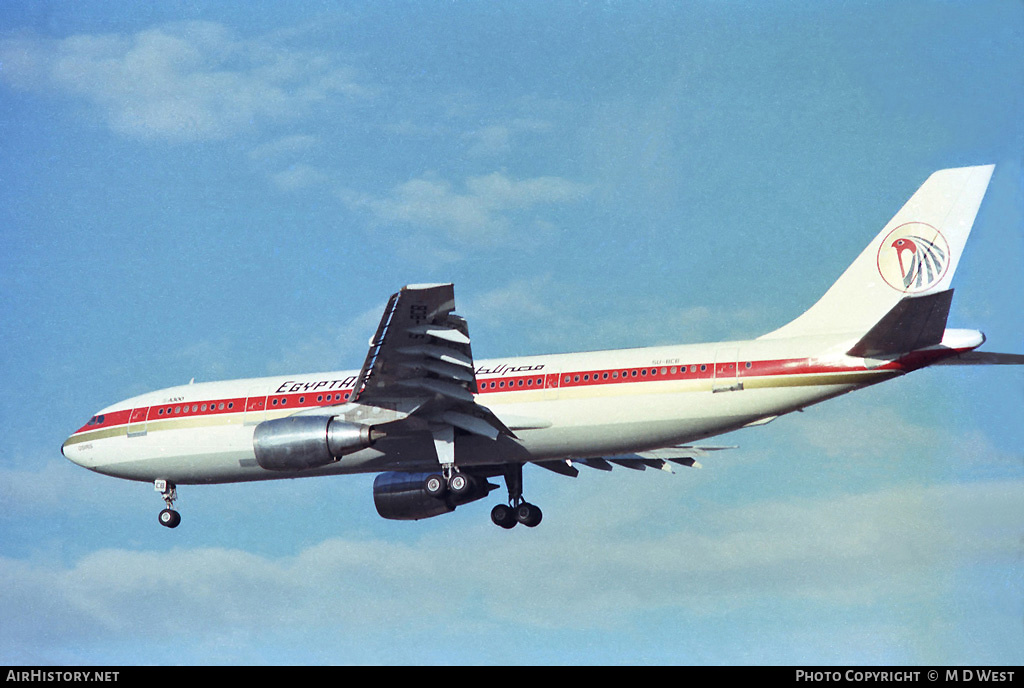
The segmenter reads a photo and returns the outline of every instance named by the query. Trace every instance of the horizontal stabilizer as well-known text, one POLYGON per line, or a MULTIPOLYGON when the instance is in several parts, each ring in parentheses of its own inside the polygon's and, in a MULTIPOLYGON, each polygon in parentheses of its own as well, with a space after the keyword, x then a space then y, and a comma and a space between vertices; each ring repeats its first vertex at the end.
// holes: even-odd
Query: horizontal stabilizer
POLYGON ((940 344, 943 338, 953 293, 952 289, 923 296, 903 298, 849 350, 848 355, 866 358, 889 354, 898 354, 940 344))
POLYGON ((937 362, 936 365, 1024 365, 1024 355, 1020 354, 1016 354, 989 352, 970 351, 937 362))

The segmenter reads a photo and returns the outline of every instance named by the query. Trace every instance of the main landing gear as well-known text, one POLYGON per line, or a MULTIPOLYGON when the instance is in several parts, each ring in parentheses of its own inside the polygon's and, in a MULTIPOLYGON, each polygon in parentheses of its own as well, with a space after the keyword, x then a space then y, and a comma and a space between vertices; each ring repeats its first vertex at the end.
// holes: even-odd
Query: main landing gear
POLYGON ((461 496, 465 494, 471 489, 472 485, 468 477, 458 472, 453 466, 446 465, 442 469, 442 474, 429 474, 424 483, 424 489, 431 497, 440 498, 449 492, 456 496, 461 496))
MULTIPOLYGON (((542 519, 542 513, 539 507, 524 501, 522 495, 522 464, 513 464, 505 467, 504 476, 508 492, 508 503, 496 505, 491 512, 492 523, 509 530, 519 523, 531 528, 539 525, 542 519)), ((435 498, 443 498, 446 494, 450 494, 457 499, 470 493, 473 489, 471 478, 461 473, 452 465, 443 465, 441 473, 434 473, 427 476, 423 485, 426 493, 435 498)), ((470 497, 471 500, 479 497, 470 497)))
POLYGON ((176 486, 171 482, 164 480, 154 480, 154 486, 155 490, 160 493, 167 507, 159 513, 158 518, 161 525, 170 528, 175 528, 180 524, 181 518, 179 513, 172 508, 173 502, 177 499, 176 486))
POLYGON ((522 497, 522 464, 507 465, 504 475, 508 493, 508 504, 497 504, 491 511, 491 521, 502 528, 510 529, 519 523, 531 528, 536 526, 542 521, 542 513, 539 507, 524 501, 522 497))

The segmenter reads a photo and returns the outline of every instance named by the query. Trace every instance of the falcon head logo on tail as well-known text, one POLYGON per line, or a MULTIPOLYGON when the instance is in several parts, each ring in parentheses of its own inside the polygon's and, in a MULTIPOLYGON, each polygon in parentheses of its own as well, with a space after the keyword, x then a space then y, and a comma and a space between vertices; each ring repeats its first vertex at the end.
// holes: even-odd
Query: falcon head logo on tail
POLYGON ((926 291, 936 284, 944 277, 950 261, 950 251, 948 243, 937 229, 924 223, 912 222, 901 225, 894 229, 879 246, 877 263, 879 272, 887 284, 897 290, 909 294, 920 293, 926 291))

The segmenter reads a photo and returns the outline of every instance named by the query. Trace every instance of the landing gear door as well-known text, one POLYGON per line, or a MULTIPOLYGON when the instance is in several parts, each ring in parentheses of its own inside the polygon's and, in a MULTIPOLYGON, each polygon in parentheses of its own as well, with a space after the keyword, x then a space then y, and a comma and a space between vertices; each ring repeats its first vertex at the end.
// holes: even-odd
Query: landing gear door
POLYGON ((716 350, 712 391, 716 393, 742 390, 743 386, 739 379, 738 364, 738 347, 727 347, 716 350))

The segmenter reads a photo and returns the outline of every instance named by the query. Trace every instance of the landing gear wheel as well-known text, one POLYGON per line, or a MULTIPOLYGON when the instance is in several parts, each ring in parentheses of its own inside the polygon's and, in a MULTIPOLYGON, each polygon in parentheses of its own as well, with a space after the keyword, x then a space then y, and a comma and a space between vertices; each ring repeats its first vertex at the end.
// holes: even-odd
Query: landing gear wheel
POLYGON ((164 526, 172 529, 176 527, 180 524, 180 514, 174 510, 168 508, 161 511, 158 517, 160 524, 164 526))
POLYGON ((174 502, 177 498, 176 487, 174 483, 163 479, 158 479, 154 481, 154 489, 159 492, 167 507, 159 513, 158 518, 161 525, 170 528, 174 528, 179 525, 181 518, 179 513, 172 508, 174 502))
POLYGON ((471 484, 469 479, 462 474, 456 473, 451 478, 448 484, 449 489, 456 495, 462 495, 469 491, 471 484))
POLYGON ((507 529, 511 529, 518 523, 515 510, 507 505, 499 504, 492 509, 491 514, 492 522, 501 527, 507 529))
POLYGON ((540 508, 523 500, 522 464, 506 464, 503 471, 508 494, 508 505, 498 505, 492 510, 491 517, 494 523, 504 528, 511 528, 517 523, 521 523, 530 528, 536 527, 542 521, 542 513, 540 508))
POLYGON ((542 513, 539 507, 525 502, 519 505, 515 511, 515 517, 517 521, 529 527, 535 527, 542 521, 542 513))
POLYGON ((428 495, 435 498, 439 498, 443 496, 447 490, 448 485, 444 479, 440 474, 431 474, 426 479, 424 483, 424 488, 428 495))

